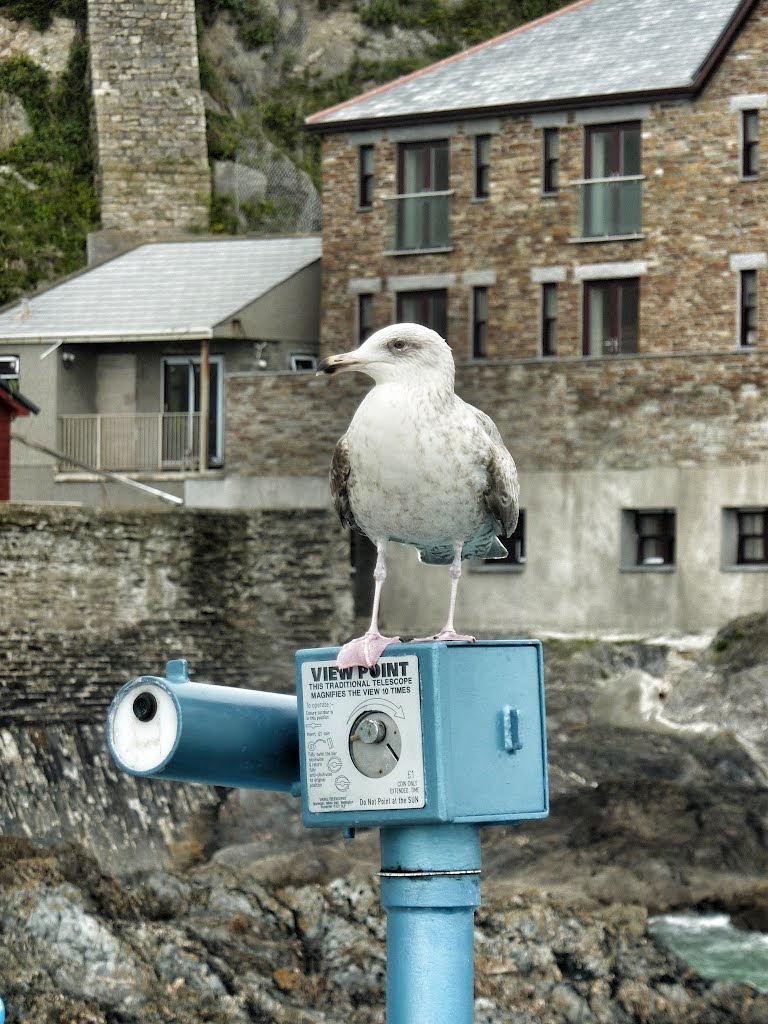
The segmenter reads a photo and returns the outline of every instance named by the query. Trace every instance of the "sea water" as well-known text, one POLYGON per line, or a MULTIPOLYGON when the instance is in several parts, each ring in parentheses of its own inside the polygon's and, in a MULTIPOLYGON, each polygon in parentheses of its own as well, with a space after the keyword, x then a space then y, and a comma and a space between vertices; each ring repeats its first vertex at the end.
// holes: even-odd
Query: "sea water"
POLYGON ((648 929, 654 937, 697 970, 702 976, 712 979, 748 983, 762 992, 768 992, 768 934, 734 928, 727 914, 667 914, 648 919, 648 929))

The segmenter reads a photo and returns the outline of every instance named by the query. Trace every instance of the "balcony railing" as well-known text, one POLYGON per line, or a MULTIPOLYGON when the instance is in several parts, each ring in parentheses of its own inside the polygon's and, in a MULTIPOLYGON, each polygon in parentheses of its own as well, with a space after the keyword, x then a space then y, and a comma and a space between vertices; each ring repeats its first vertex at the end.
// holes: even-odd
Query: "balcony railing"
POLYGON ((72 458, 73 462, 61 461, 59 471, 77 470, 76 461, 98 469, 121 472, 150 472, 199 469, 199 413, 150 413, 146 414, 89 414, 61 416, 59 420, 58 450, 72 458))
POLYGON ((413 252, 442 250, 450 247, 450 216, 452 192, 448 191, 406 194, 394 196, 389 201, 389 234, 391 250, 395 252, 413 252))
POLYGON ((581 238, 625 237, 640 235, 642 223, 642 175, 576 181, 572 184, 579 189, 579 218, 577 233, 581 238))

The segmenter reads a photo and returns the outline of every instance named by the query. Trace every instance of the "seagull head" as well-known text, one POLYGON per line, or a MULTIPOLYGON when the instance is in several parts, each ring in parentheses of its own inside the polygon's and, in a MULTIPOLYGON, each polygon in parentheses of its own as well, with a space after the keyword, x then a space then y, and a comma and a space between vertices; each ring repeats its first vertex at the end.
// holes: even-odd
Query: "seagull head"
POLYGON ((409 323, 402 323, 386 327, 369 336, 357 349, 325 358, 318 365, 317 374, 331 374, 347 371, 361 372, 372 378, 377 384, 390 382, 409 383, 416 381, 421 384, 430 380, 452 389, 455 371, 453 356, 450 348, 442 337, 434 331, 421 325, 409 323))

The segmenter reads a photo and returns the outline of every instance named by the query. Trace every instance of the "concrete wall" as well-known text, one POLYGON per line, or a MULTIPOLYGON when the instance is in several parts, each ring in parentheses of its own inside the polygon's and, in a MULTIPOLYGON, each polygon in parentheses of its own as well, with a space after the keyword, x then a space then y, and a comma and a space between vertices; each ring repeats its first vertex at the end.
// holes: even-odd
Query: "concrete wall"
POLYGON ((162 859, 193 809, 214 801, 208 789, 137 782, 117 773, 106 754, 103 725, 107 708, 119 685, 141 673, 160 674, 168 658, 187 657, 193 679, 286 692, 293 690, 293 652, 299 647, 331 644, 349 631, 350 604, 347 547, 331 514, 322 511, 121 513, 62 507, 10 506, 0 507, 0 710, 0 827, 4 834, 24 834, 47 840, 73 834, 93 846, 103 860, 118 858, 124 863, 162 859))
MULTIPOLYGON (((591 633, 625 635, 664 635, 711 632, 736 616, 765 609, 768 605, 768 568, 723 565, 724 508, 765 505, 767 458, 759 464, 739 467, 656 468, 639 471, 587 471, 522 474, 522 506, 526 512, 526 564, 521 571, 495 567, 481 571, 466 565, 459 588, 457 629, 485 635, 512 636, 533 633, 591 633), (628 568, 621 565, 621 510, 668 508, 676 510, 676 556, 673 568, 628 568)), ((450 582, 447 568, 418 565, 413 552, 393 544, 383 604, 387 629, 405 634, 432 634, 444 625, 450 582)))
MULTIPOLYGON (((458 593, 461 628, 506 635, 532 631, 655 633, 711 630, 737 615, 763 608, 768 597, 768 572, 722 565, 723 509, 744 506, 768 507, 766 432, 768 414, 768 351, 721 354, 473 364, 458 367, 457 392, 492 415, 518 464, 526 523, 527 562, 522 572, 494 569, 480 573, 468 567, 458 593), (677 510, 677 553, 675 569, 627 571, 621 566, 621 510, 661 508, 677 510)), ((276 488, 312 507, 328 507, 327 475, 333 448, 370 383, 363 377, 321 378, 283 374, 246 374, 228 378, 227 451, 236 479, 220 490, 204 482, 190 484, 194 502, 208 505, 227 500, 262 508, 276 488)), ((448 594, 448 571, 417 565, 413 552, 393 545, 383 603, 386 628, 408 635, 435 632, 444 622, 448 594)))

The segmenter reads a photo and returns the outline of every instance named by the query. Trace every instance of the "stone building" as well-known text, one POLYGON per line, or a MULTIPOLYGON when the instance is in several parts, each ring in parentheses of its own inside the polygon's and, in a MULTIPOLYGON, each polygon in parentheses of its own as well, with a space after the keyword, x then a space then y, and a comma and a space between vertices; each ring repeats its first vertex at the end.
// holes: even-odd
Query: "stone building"
MULTIPOLYGON (((419 320, 443 332, 456 353, 458 392, 493 414, 520 467, 524 515, 507 562, 476 566, 460 587, 461 627, 505 632, 524 629, 664 632, 712 629, 733 615, 764 607, 768 593, 768 440, 766 284, 768 277, 765 62, 768 56, 768 0, 580 0, 556 13, 309 118, 308 128, 323 135, 324 203, 321 347, 325 352, 353 347, 374 328, 396 320, 419 320)), ((403 548, 386 586, 388 630, 434 629, 443 619, 444 586, 429 584, 403 548)), ((295 471, 310 475, 325 468, 310 439, 295 471)), ((355 404, 345 382, 331 382, 345 413, 355 404)), ((317 388, 317 402, 328 401, 328 390, 317 388)))

